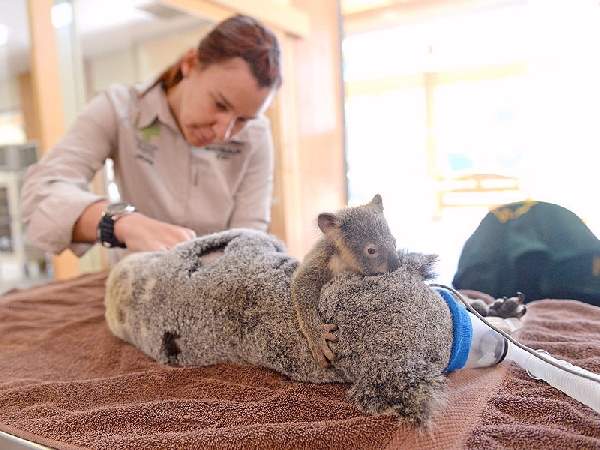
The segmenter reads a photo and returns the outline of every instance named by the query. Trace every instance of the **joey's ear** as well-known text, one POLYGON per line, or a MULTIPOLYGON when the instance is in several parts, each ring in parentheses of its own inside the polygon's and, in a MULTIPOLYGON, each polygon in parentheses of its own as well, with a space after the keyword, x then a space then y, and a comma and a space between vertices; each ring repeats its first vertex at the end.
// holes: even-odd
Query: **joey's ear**
POLYGON ((322 232, 326 234, 331 231, 340 227, 340 223, 338 219, 335 214, 329 213, 321 213, 318 217, 318 225, 322 232))
POLYGON ((374 206, 381 212, 383 212, 384 209, 383 206, 382 198, 380 194, 376 194, 371 201, 370 204, 374 206))

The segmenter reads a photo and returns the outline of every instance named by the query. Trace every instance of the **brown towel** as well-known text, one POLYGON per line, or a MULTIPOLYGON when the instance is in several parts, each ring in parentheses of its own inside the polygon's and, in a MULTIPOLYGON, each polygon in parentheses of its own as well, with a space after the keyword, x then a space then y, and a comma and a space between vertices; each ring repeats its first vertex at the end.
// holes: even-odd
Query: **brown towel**
MULTIPOLYGON (((480 421, 467 443, 468 448, 579 449, 600 449, 600 415, 542 381, 535 380, 529 377, 526 372, 515 365, 511 365, 498 391, 487 404, 480 421)), ((517 334, 519 340, 534 349, 542 349, 557 357, 594 372, 600 373, 600 308, 572 300, 543 300, 530 303, 523 327, 517 334)))
MULTIPOLYGON (((512 446, 496 436, 502 434, 492 428, 507 415, 507 411, 497 411, 496 400, 500 399, 508 409, 512 408, 500 386, 506 373, 513 372, 505 365, 491 369, 458 371, 450 377, 448 406, 437 414, 430 430, 424 431, 398 423, 391 417, 372 417, 361 414, 345 397, 346 385, 319 385, 296 383, 274 372, 254 367, 220 365, 202 368, 177 368, 160 365, 129 345, 111 335, 104 322, 103 292, 106 274, 101 273, 10 294, 0 298, 0 430, 56 448, 118 449, 123 448, 409 448, 463 448, 467 440, 472 447, 487 446, 489 442, 512 446), (485 407, 484 423, 478 423, 485 407)), ((531 323, 535 332, 547 309, 551 315, 574 306, 573 317, 580 322, 587 319, 592 326, 567 327, 559 340, 582 346, 577 363, 593 370, 599 370, 600 309, 574 302, 560 302, 552 314, 552 301, 533 309, 531 323), (587 333, 584 344, 572 343, 587 333)), ((576 402, 559 396, 571 411, 570 424, 560 424, 561 431, 571 426, 582 447, 600 446, 598 416, 576 402)), ((545 401, 533 393, 531 404, 545 401)), ((546 392, 546 387, 536 386, 536 392, 546 392)), ((545 341, 556 341, 551 335, 545 341)), ((549 432, 547 426, 538 432, 549 432)))

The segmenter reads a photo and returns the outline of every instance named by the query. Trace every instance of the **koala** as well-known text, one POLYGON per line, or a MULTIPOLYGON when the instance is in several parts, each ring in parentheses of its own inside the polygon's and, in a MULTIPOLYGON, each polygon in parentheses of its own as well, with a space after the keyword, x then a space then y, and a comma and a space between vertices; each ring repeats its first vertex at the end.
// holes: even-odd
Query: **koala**
POLYGON ((336 340, 335 332, 337 328, 335 324, 323 323, 317 311, 317 306, 322 287, 339 273, 350 272, 365 275, 376 275, 391 272, 399 267, 399 258, 396 249, 396 242, 390 231, 384 216, 382 198, 378 193, 370 202, 364 205, 342 209, 336 213, 321 213, 318 217, 318 225, 323 235, 306 256, 292 277, 292 302, 303 334, 307 340, 312 354, 318 364, 326 368, 335 357, 328 344, 336 340))
POLYGON ((391 414, 413 423, 427 425, 432 413, 444 403, 446 382, 445 375, 452 354, 453 320, 446 302, 425 282, 432 277, 435 256, 398 251, 399 266, 396 270, 379 275, 364 275, 348 271, 338 274, 322 287, 316 307, 324 322, 337 324, 336 341, 329 343, 336 355, 330 366, 323 368, 315 360, 300 327, 292 302, 291 280, 300 263, 287 253, 283 244, 274 237, 255 230, 233 229, 186 241, 167 251, 133 253, 120 261, 111 271, 106 284, 105 314, 108 327, 114 335, 133 345, 159 362, 177 366, 205 366, 221 363, 247 364, 274 370, 296 381, 316 383, 348 383, 348 396, 357 407, 369 414, 391 414))

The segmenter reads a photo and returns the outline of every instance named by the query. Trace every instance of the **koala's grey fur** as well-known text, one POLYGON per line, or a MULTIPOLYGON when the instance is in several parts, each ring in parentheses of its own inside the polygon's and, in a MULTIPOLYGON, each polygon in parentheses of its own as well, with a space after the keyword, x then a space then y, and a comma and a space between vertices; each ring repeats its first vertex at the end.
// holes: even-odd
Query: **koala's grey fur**
POLYGON ((433 258, 424 255, 399 253, 400 267, 393 272, 375 276, 342 273, 325 285, 321 293, 319 309, 324 321, 338 324, 338 341, 331 344, 336 356, 331 368, 322 368, 313 360, 306 341, 301 332, 291 303, 290 280, 299 262, 286 254, 283 245, 273 237, 256 231, 237 229, 202 237, 179 245, 170 251, 133 254, 121 261, 112 271, 107 282, 106 303, 106 318, 112 332, 160 362, 188 366, 201 366, 224 362, 257 365, 278 371, 295 380, 310 382, 350 382, 349 395, 362 410, 372 413, 395 413, 417 423, 427 422, 432 411, 443 399, 445 380, 443 372, 448 363, 452 341, 452 319, 445 302, 423 282, 430 274, 433 258), (214 251, 222 251, 222 255, 207 262, 203 260, 214 251))

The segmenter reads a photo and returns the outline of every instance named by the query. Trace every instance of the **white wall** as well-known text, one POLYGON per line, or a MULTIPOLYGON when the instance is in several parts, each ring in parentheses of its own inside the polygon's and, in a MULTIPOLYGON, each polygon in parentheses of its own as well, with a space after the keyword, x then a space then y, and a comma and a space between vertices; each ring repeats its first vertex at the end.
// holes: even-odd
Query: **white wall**
POLYGON ((135 84, 139 79, 137 73, 136 52, 134 47, 124 49, 93 57, 86 60, 87 94, 89 98, 102 91, 112 84, 116 83, 135 84))
POLYGON ((12 76, 7 78, 0 76, 0 113, 8 111, 17 110, 20 108, 19 88, 17 76, 12 76))
POLYGON ((141 77, 145 79, 155 76, 177 60, 184 52, 190 48, 196 48, 200 40, 210 28, 209 26, 203 26, 180 31, 176 34, 154 38, 145 41, 138 44, 138 51, 139 73, 141 77))
POLYGON ((157 75, 171 64, 189 48, 196 47, 200 39, 208 30, 209 26, 203 26, 185 29, 174 34, 164 35, 133 43, 122 49, 91 57, 86 60, 86 69, 88 97, 93 95, 105 89, 113 83, 133 84, 148 80, 157 75))

